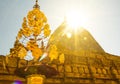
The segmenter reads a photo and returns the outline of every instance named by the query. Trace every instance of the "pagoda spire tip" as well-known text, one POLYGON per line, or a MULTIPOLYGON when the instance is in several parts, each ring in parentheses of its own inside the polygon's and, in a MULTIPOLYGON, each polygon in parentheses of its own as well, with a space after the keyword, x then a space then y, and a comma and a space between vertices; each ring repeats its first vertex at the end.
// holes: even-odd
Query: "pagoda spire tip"
POLYGON ((36 2, 34 6, 32 7, 35 8, 40 8, 40 6, 38 4, 38 0, 36 0, 36 2))

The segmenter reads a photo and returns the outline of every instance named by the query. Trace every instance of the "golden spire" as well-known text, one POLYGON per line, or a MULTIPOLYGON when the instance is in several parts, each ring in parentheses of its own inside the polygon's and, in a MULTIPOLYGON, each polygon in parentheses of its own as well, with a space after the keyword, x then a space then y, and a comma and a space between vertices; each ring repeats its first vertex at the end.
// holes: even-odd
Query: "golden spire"
POLYGON ((32 7, 35 8, 40 8, 40 6, 38 4, 38 0, 36 0, 36 2, 34 6, 32 7))

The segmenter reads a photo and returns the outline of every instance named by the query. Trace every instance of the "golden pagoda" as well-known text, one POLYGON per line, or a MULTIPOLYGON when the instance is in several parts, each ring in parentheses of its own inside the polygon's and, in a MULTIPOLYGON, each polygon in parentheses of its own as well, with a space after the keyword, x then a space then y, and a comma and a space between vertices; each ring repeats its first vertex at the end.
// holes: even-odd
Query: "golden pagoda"
MULTIPOLYGON (((49 26, 47 22, 47 19, 44 14, 40 11, 40 7, 38 4, 38 0, 36 0, 36 4, 34 6, 32 11, 29 11, 28 15, 23 20, 22 28, 19 31, 13 48, 10 49, 10 54, 6 56, 0 56, 0 84, 27 84, 26 78, 26 74, 28 76, 32 74, 41 75, 41 74, 45 76, 47 76, 46 77, 43 84, 120 84, 120 57, 115 55, 110 54, 106 52, 102 48, 99 44, 90 33, 89 31, 82 27, 78 27, 76 32, 69 26, 68 25, 66 21, 64 21, 51 35, 49 39, 50 31, 49 26), (25 60, 24 57, 27 56, 27 53, 31 53, 34 59, 30 60, 25 60), (45 39, 48 39, 48 42, 45 46, 45 39)), ((38 79, 33 78, 36 80, 38 79)), ((37 83, 38 84, 39 80, 37 83)))

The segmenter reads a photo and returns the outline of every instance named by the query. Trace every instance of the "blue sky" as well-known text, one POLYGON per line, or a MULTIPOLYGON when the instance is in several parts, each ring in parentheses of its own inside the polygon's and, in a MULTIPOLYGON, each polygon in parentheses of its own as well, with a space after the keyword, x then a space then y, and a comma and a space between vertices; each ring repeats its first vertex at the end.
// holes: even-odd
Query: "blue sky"
MULTIPOLYGON (((53 31, 64 21, 65 14, 71 9, 74 9, 88 16, 88 22, 85 27, 93 36, 106 52, 116 55, 119 55, 120 57, 120 9, 119 11, 120 5, 120 0, 39 0, 40 8, 45 14, 47 16, 49 24, 50 24, 52 32, 53 31)), ((9 49, 12 48, 16 37, 17 33, 21 27, 22 21, 24 16, 25 17, 30 9, 31 11, 34 4, 35 4, 35 0, 0 0, 0 53, 1 55, 5 55, 9 53, 9 49)))

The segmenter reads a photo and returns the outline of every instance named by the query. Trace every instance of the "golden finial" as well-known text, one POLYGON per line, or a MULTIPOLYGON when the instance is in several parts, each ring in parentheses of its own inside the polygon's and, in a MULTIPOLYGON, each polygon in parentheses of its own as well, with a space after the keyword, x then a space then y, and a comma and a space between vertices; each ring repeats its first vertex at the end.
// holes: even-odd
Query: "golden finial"
POLYGON ((36 4, 32 7, 35 8, 40 8, 40 6, 38 4, 38 0, 36 0, 36 4))

